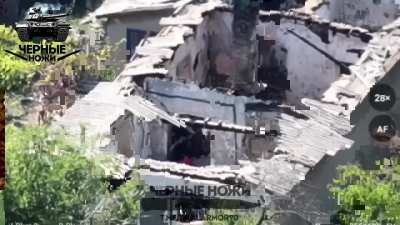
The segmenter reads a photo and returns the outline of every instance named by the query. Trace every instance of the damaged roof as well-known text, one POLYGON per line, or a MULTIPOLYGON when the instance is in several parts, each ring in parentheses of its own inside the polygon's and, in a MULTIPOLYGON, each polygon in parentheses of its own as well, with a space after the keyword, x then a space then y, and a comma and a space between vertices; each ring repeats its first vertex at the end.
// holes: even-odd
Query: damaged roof
POLYGON ((351 75, 343 75, 331 85, 330 89, 327 90, 324 95, 324 101, 334 103, 340 105, 348 105, 348 111, 341 110, 347 115, 357 108, 355 107, 361 103, 368 94, 371 88, 385 76, 400 60, 400 19, 397 20, 383 27, 382 31, 374 34, 374 38, 370 41, 365 51, 362 55, 358 62, 351 66, 351 75))
MULTIPOLYGON (((327 21, 296 12, 269 11, 260 13, 260 19, 277 23, 284 19, 327 27, 332 30, 356 37, 366 42, 370 41, 366 50, 359 61, 351 67, 352 76, 344 75, 331 85, 323 101, 303 99, 302 103, 310 108, 306 110, 290 110, 305 117, 299 118, 282 110, 274 119, 278 120, 281 135, 275 139, 276 144, 271 158, 262 158, 257 161, 239 161, 240 170, 234 170, 230 167, 220 166, 195 167, 171 162, 164 162, 147 159, 141 161, 146 167, 144 174, 151 172, 167 177, 213 181, 221 183, 238 182, 245 182, 264 187, 267 191, 275 194, 284 195, 291 191, 294 186, 305 180, 306 174, 326 156, 333 156, 339 151, 349 148, 354 142, 344 136, 352 130, 349 118, 340 114, 344 110, 340 105, 348 104, 351 111, 365 97, 372 85, 379 81, 400 58, 399 20, 387 26, 379 34, 371 34, 367 30, 347 25, 327 21)), ((173 110, 176 99, 171 98, 167 100, 160 97, 159 101, 165 104, 168 112, 164 111, 140 96, 119 97, 117 88, 102 84, 71 108, 61 120, 59 124, 69 125, 74 122, 76 128, 81 121, 88 122, 91 127, 90 132, 100 131, 108 133, 110 124, 127 109, 133 113, 151 120, 163 119, 177 126, 185 126, 185 122, 198 123, 204 122, 187 119, 180 119, 169 114, 181 112, 205 118, 211 115, 206 110, 218 101, 230 104, 244 105, 248 101, 255 101, 255 99, 225 95, 206 88, 202 89, 192 84, 178 84, 173 82, 156 80, 146 86, 147 91, 159 91, 161 95, 174 95, 181 94, 180 104, 187 106, 195 97, 198 101, 198 107, 187 108, 183 111, 173 110)), ((215 0, 187 5, 190 1, 146 0, 136 1, 117 1, 107 0, 96 12, 97 17, 121 13, 176 8, 175 12, 171 17, 163 18, 160 23, 165 26, 157 36, 145 39, 137 48, 135 57, 125 67, 119 77, 119 84, 123 87, 131 85, 132 77, 158 74, 164 76, 168 75, 168 61, 172 59, 177 48, 185 42, 185 38, 194 34, 194 27, 202 23, 206 12, 227 7, 222 1, 215 0)), ((217 124, 228 126, 232 129, 251 129, 232 119, 228 120, 228 116, 221 113, 216 116, 225 116, 212 121, 227 120, 217 124)), ((128 163, 119 177, 123 177, 134 166, 128 163)))
MULTIPOLYGON (((279 124, 280 135, 273 141, 277 143, 274 149, 272 158, 267 159, 261 158, 256 162, 248 162, 241 165, 251 164, 255 172, 247 176, 247 182, 255 183, 264 187, 268 191, 276 194, 285 195, 296 185, 302 181, 311 168, 315 167, 325 156, 334 156, 338 151, 350 148, 354 142, 344 136, 350 132, 352 128, 347 118, 338 114, 342 107, 325 103, 315 100, 303 99, 303 104, 310 108, 306 110, 284 110, 279 107, 274 110, 280 112, 271 118, 279 124)), ((193 84, 189 84, 153 79, 147 79, 145 83, 147 93, 154 99, 164 104, 170 113, 179 113, 206 118, 211 118, 225 122, 233 122, 237 125, 244 125, 245 105, 249 103, 262 103, 268 106, 273 103, 256 99, 240 96, 229 96, 207 88, 202 89, 193 84), (233 106, 235 114, 227 113, 229 106, 233 106)), ((189 172, 184 176, 191 176, 189 172)))
POLYGON ((297 112, 307 116, 309 120, 299 119, 287 114, 281 114, 279 121, 281 135, 276 139, 277 145, 274 151, 274 156, 270 159, 262 159, 258 162, 254 163, 257 173, 253 173, 253 179, 257 179, 268 190, 276 194, 284 195, 290 192, 294 186, 305 180, 306 174, 322 160, 326 156, 334 156, 338 151, 350 148, 353 143, 353 141, 343 136, 351 131, 351 127, 349 121, 344 117, 333 114, 329 109, 331 105, 324 104, 314 100, 307 99, 303 99, 303 104, 309 106, 310 110, 300 110, 297 112))
POLYGON ((281 20, 292 20, 294 24, 302 22, 308 26, 316 25, 321 27, 325 27, 328 29, 338 33, 342 33, 348 36, 353 36, 359 38, 363 41, 366 42, 370 41, 373 37, 371 33, 366 29, 342 23, 333 22, 320 18, 316 16, 296 11, 276 11, 270 10, 272 11, 260 11, 260 20, 264 22, 267 21, 272 21, 278 25, 281 23, 281 20))
POLYGON ((179 7, 188 0, 117 0, 119 1, 113 0, 105 0, 99 8, 95 12, 96 17, 103 17, 118 14, 123 14, 139 12, 148 11, 154 11, 168 9, 174 9, 179 7))
MULTIPOLYGON (((273 152, 273 157, 266 159, 260 159, 256 162, 246 161, 239 161, 240 167, 238 174, 226 172, 232 169, 223 171, 225 167, 218 167, 221 171, 216 171, 214 166, 200 167, 194 167, 175 163, 147 160, 143 162, 150 171, 161 173, 167 179, 171 176, 180 176, 184 178, 199 179, 198 175, 203 174, 202 180, 213 180, 216 176, 222 184, 233 180, 245 182, 263 187, 268 192, 280 195, 284 195, 291 191, 293 187, 305 179, 307 173, 321 161, 323 157, 335 155, 339 151, 349 148, 354 142, 343 136, 352 130, 348 118, 339 115, 339 106, 308 99, 303 99, 303 104, 309 106, 310 110, 291 110, 309 119, 302 119, 283 111, 276 118, 280 126, 281 135, 276 140, 277 144, 273 152), (245 175, 239 174, 247 170, 245 175)), ((221 1, 209 1, 205 3, 191 4, 186 6, 170 17, 161 19, 161 24, 166 26, 157 36, 144 40, 137 49, 137 53, 131 62, 127 64, 119 78, 122 88, 130 85, 133 76, 147 76, 151 74, 161 74, 165 76, 168 74, 168 61, 172 58, 176 48, 185 43, 185 37, 195 34, 193 27, 198 25, 203 21, 206 12, 219 9, 225 9, 226 5, 221 1)), ((169 113, 184 113, 205 118, 214 116, 205 111, 218 101, 230 104, 244 105, 246 101, 258 102, 257 100, 243 97, 228 96, 206 88, 202 89, 192 84, 181 84, 174 82, 154 80, 146 85, 147 91, 160 91, 158 100, 166 106, 169 113), (174 110, 174 105, 177 100, 173 98, 167 99, 166 95, 176 96, 178 94, 184 97, 196 98, 201 106, 197 107, 188 107, 181 111, 174 110)), ((291 15, 279 12, 261 13, 263 19, 271 19, 283 17, 296 21, 302 19, 307 22, 327 25, 331 28, 353 36, 371 38, 370 34, 365 29, 354 30, 354 27, 347 27, 340 24, 330 23, 301 15, 291 15)), ((223 114, 219 114, 212 120, 226 122, 233 126, 243 125, 243 119, 236 121, 232 119, 219 118, 223 114)), ((189 104, 191 99, 179 99, 184 106, 189 104)), ((272 102, 265 102, 266 106, 272 102)), ((125 170, 120 174, 125 174, 125 170)))
POLYGON ((178 127, 186 127, 185 123, 168 114, 162 110, 157 108, 153 103, 139 96, 130 96, 126 97, 120 94, 119 86, 111 82, 100 82, 90 93, 75 103, 72 107, 67 110, 65 115, 56 121, 56 125, 65 128, 73 136, 79 137, 81 134, 81 125, 85 126, 86 134, 87 137, 92 137, 101 136, 107 138, 110 134, 110 125, 127 110, 131 112, 136 116, 143 118, 148 121, 151 121, 157 119, 162 119, 178 127))
MULTIPOLYGON (((160 24, 165 27, 154 37, 146 38, 137 46, 135 55, 132 61, 126 64, 118 79, 125 77, 129 77, 153 74, 164 76, 168 74, 167 66, 162 64, 168 64, 168 60, 172 59, 176 48, 185 43, 185 38, 194 34, 193 26, 199 25, 204 19, 204 13, 218 9, 225 9, 229 7, 223 0, 211 0, 202 3, 188 4, 192 1, 182 1, 179 7, 172 16, 161 19, 160 24)), ((128 83, 130 83, 130 79, 128 79, 128 83)))

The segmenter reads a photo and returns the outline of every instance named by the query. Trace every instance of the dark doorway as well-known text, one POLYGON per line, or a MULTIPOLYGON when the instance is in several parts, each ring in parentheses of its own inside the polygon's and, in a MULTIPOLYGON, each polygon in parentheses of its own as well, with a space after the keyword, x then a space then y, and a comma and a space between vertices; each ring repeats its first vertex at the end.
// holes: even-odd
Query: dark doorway
POLYGON ((174 127, 171 132, 170 143, 168 149, 168 160, 171 161, 190 165, 199 166, 204 166, 210 164, 210 143, 209 139, 203 133, 201 127, 192 127, 191 131, 187 130, 188 129, 174 127))
MULTIPOLYGON (((261 9, 264 10, 281 10, 281 5, 285 3, 287 1, 285 0, 263 0, 261 5, 261 9)), ((302 7, 305 5, 305 1, 307 0, 296 0, 292 3, 296 3, 295 4, 291 4, 288 6, 297 7, 302 7)))
POLYGON ((140 42, 141 40, 147 36, 153 36, 157 33, 155 32, 142 30, 138 29, 128 28, 127 31, 127 43, 126 49, 129 51, 129 55, 127 55, 127 60, 129 61, 134 54, 135 52, 136 47, 140 42))

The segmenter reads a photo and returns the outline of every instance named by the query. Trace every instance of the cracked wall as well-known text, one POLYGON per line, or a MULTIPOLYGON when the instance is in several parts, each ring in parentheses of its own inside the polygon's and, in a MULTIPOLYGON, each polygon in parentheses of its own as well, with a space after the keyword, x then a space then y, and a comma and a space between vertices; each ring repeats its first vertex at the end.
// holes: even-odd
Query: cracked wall
POLYGON ((240 60, 231 56, 233 35, 232 30, 233 15, 229 12, 219 11, 214 11, 207 14, 201 24, 194 29, 194 35, 186 38, 185 43, 177 48, 174 54, 174 57, 169 64, 168 69, 168 75, 175 80, 182 81, 192 82, 201 86, 214 87, 230 87, 238 65, 240 60))
POLYGON ((216 10, 206 14, 202 23, 194 29, 194 35, 187 37, 184 44, 180 45, 176 50, 173 58, 169 64, 168 69, 168 75, 175 80, 182 81, 193 82, 201 86, 225 88, 228 89, 236 86, 236 84, 240 87, 242 83, 246 85, 254 83, 255 77, 250 68, 255 67, 255 63, 251 59, 255 55, 257 50, 255 45, 256 41, 251 47, 251 52, 247 55, 247 46, 242 49, 233 47, 233 33, 232 29, 233 23, 233 13, 222 10, 216 10))
MULTIPOLYGON (((245 97, 226 96, 223 94, 205 89, 201 89, 194 85, 186 85, 175 82, 162 81, 160 80, 146 79, 146 91, 149 96, 157 102, 162 102, 166 111, 183 115, 190 115, 205 118, 209 118, 215 121, 222 121, 241 125, 245 125, 244 108, 244 103, 247 101, 245 97)), ((237 163, 238 155, 243 147, 242 144, 243 134, 239 134, 232 132, 213 130, 210 135, 214 135, 214 140, 211 141, 211 165, 233 165, 237 163)))
POLYGON ((196 27, 194 31, 194 35, 191 35, 185 38, 185 42, 181 45, 175 50, 173 58, 167 67, 168 69, 168 76, 172 77, 174 80, 185 81, 190 81, 200 85, 204 85, 206 77, 208 72, 209 64, 207 52, 208 46, 208 38, 207 23, 208 19, 206 18, 200 25, 196 27))
POLYGON ((397 18, 399 11, 399 3, 394 0, 310 0, 306 2, 306 7, 309 11, 314 13, 322 18, 327 19, 331 21, 335 21, 376 30, 393 21, 397 18))
POLYGON ((157 160, 163 161, 167 160, 167 153, 169 136, 168 136, 171 126, 171 125, 161 122, 160 120, 146 121, 136 116, 129 112, 125 112, 125 115, 121 116, 111 124, 111 133, 117 144, 118 153, 119 153, 129 158, 139 154, 141 158, 151 158, 157 160))
MULTIPOLYGON (((349 130, 347 119, 330 113, 338 111, 339 106, 332 108, 318 101, 308 101, 311 109, 297 112, 292 108, 282 109, 272 108, 255 109, 244 103, 240 104, 236 120, 233 111, 225 104, 231 104, 230 99, 239 99, 244 97, 233 96, 230 92, 212 91, 203 87, 228 87, 229 74, 234 75, 236 62, 229 57, 233 14, 226 11, 214 10, 201 14, 201 20, 191 15, 181 18, 177 16, 164 20, 174 25, 164 28, 159 35, 150 41, 149 51, 137 58, 124 75, 140 75, 141 79, 153 71, 165 75, 163 80, 156 80, 149 85, 147 79, 143 88, 148 97, 171 115, 184 114, 200 117, 206 120, 229 122, 250 126, 255 124, 254 120, 263 120, 277 117, 282 134, 274 140, 268 139, 253 139, 252 135, 239 135, 235 138, 233 132, 219 131, 210 131, 214 138, 211 148, 211 165, 236 165, 235 140, 239 148, 240 167, 247 163, 256 170, 250 177, 260 182, 263 188, 282 195, 288 193, 300 180, 304 180, 306 175, 326 154, 333 155, 350 145, 351 141, 342 136, 349 130), (174 52, 173 58, 167 62, 168 55, 161 52, 162 47, 174 52), (165 42, 177 39, 177 44, 172 47, 165 42), (201 72, 195 73, 196 66, 205 67, 201 72), (208 82, 207 77, 217 78, 218 83, 214 81, 208 82), (200 61, 196 55, 204 55, 200 61), (208 54, 201 54, 205 49, 208 54)), ((340 74, 341 67, 337 65, 340 60, 353 64, 358 58, 363 46, 370 38, 366 31, 353 27, 335 25, 300 15, 285 15, 278 13, 267 15, 262 11, 258 33, 262 38, 271 34, 267 39, 271 40, 262 53, 266 64, 278 62, 290 72, 289 79, 297 78, 296 91, 293 102, 300 103, 300 98, 307 97, 320 99, 323 92, 340 74), (333 58, 338 58, 335 63, 325 55, 288 32, 292 28, 296 33, 315 44, 333 58), (354 47, 353 51, 347 52, 342 46, 354 47), (277 52, 276 56, 272 56, 271 49, 277 52), (282 17, 291 17, 286 22, 282 17), (304 93, 308 89, 315 89, 304 93), (283 26, 286 30, 280 30, 283 26), (279 37, 274 39, 272 35, 279 37)), ((185 174, 190 170, 181 163, 175 166, 183 169, 185 174)))
POLYGON ((350 31, 338 31, 341 27, 336 27, 329 24, 325 24, 316 20, 314 23, 309 21, 311 18, 301 20, 300 15, 298 19, 286 18, 284 13, 261 15, 262 23, 258 25, 257 32, 261 37, 260 39, 266 43, 260 51, 261 63, 262 68, 276 69, 263 74, 259 74, 259 78, 263 76, 275 76, 276 73, 282 76, 286 76, 290 83, 290 89, 286 93, 286 99, 289 103, 298 104, 302 98, 321 99, 325 91, 331 86, 332 82, 337 80, 347 67, 347 66, 356 62, 368 44, 368 39, 364 37, 352 35, 350 31))

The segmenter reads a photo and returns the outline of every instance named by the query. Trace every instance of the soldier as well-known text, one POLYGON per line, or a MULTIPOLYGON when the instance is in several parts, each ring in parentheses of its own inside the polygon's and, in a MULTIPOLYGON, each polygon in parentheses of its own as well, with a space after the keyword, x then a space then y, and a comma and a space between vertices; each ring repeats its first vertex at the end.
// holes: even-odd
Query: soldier
POLYGON ((48 86, 44 85, 40 85, 42 86, 39 86, 40 94, 40 108, 38 114, 38 125, 45 124, 49 121, 48 120, 47 114, 48 106, 50 103, 49 97, 50 95, 49 91, 48 86))

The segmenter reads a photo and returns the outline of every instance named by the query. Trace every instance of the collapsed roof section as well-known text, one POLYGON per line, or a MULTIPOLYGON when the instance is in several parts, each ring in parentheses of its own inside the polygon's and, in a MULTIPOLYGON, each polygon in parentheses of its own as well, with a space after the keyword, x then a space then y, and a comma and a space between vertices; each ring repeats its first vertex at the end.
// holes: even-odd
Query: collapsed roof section
POLYGON ((349 115, 360 103, 361 103, 368 94, 371 88, 383 78, 400 60, 400 40, 399 36, 400 26, 400 21, 399 19, 383 27, 382 31, 375 33, 373 38, 359 60, 355 64, 351 66, 351 76, 343 75, 336 81, 332 84, 331 88, 326 91, 324 95, 324 101, 340 105, 346 105, 347 110, 343 112, 349 115))
MULTIPOLYGON (((96 138, 95 148, 107 147, 111 141, 110 127, 120 116, 124 115, 126 110, 139 116, 145 121, 152 121, 156 119, 161 119, 177 127, 186 127, 185 123, 178 120, 162 110, 158 109, 154 104, 139 96, 131 96, 128 98, 124 97, 119 90, 120 86, 107 82, 100 82, 95 88, 70 108, 67 110, 66 114, 57 121, 56 121, 55 125, 66 129, 72 137, 76 137, 76 140, 80 140, 81 135, 91 138, 96 138), (83 134, 81 129, 85 129, 85 133, 83 134)), ((114 151, 116 149, 110 149, 114 151)))
MULTIPOLYGON (((281 135, 272 141, 273 145, 269 153, 259 149, 262 153, 257 156, 255 161, 249 159, 244 146, 240 150, 238 159, 240 168, 251 167, 252 172, 246 181, 260 186, 269 192, 277 194, 286 194, 297 184, 304 179, 309 170, 315 166, 325 155, 335 155, 338 151, 351 147, 352 141, 344 137, 351 129, 348 119, 338 115, 339 106, 322 103, 318 100, 302 99, 302 104, 308 106, 309 110, 300 111, 287 107, 274 107, 266 112, 254 110, 246 110, 247 99, 239 104, 238 108, 242 107, 243 111, 242 119, 229 120, 229 113, 214 111, 217 101, 227 105, 231 99, 235 101, 244 97, 227 95, 212 90, 199 88, 199 86, 218 87, 219 82, 215 81, 210 85, 210 77, 215 79, 213 72, 225 75, 229 81, 230 72, 237 62, 222 53, 229 51, 229 45, 223 46, 232 41, 232 30, 231 26, 233 17, 228 6, 221 1, 207 1, 209 2, 190 4, 182 8, 172 17, 164 19, 160 22, 166 26, 157 36, 143 40, 137 51, 136 56, 128 63, 116 82, 129 93, 142 93, 170 114, 174 114, 178 119, 180 115, 206 119, 210 118, 239 126, 248 126, 251 116, 278 121, 281 135), (153 80, 149 77, 167 78, 167 80, 153 80), (202 98, 198 102, 192 98, 202 98), (214 98, 221 95, 220 101, 214 98), (215 49, 222 50, 215 54, 215 49), (141 86, 143 90, 138 89, 137 85, 141 86)), ((366 30, 327 23, 305 16, 302 23, 309 24, 319 32, 321 26, 328 29, 328 42, 337 32, 353 38, 354 43, 362 43, 360 49, 372 38, 366 30)), ((150 168, 155 165, 165 168, 162 172, 166 180, 170 175, 186 177, 194 177, 189 171, 194 170, 197 174, 212 167, 218 166, 219 162, 205 167, 197 167, 171 162, 153 161, 145 164, 150 168)), ((274 21, 284 19, 293 20, 295 24, 304 17, 300 15, 291 16, 280 12, 261 13, 261 18, 274 21)), ((242 138, 238 135, 231 137, 226 133, 220 134, 239 144, 242 138)), ((226 149, 220 149, 216 152, 226 157, 230 145, 225 145, 226 149)), ((323 44, 324 39, 318 32, 317 36, 323 44)), ((352 63, 357 57, 349 57, 352 63)), ((252 146, 261 145, 255 141, 252 146)), ((272 104, 264 101, 263 105, 272 104)))
MULTIPOLYGON (((272 119, 278 120, 279 128, 282 135, 276 141, 277 145, 273 150, 273 157, 260 158, 258 162, 251 162, 242 157, 235 173, 231 172, 223 166, 196 167, 178 163, 146 160, 142 164, 147 166, 154 173, 162 173, 166 178, 170 175, 188 177, 203 180, 211 180, 218 179, 219 184, 231 184, 233 179, 238 184, 246 183, 263 187, 270 192, 277 194, 287 194, 299 181, 304 180, 307 172, 327 154, 334 155, 338 151, 351 145, 351 141, 341 136, 351 130, 346 120, 332 114, 333 109, 327 110, 323 104, 309 100, 304 103, 310 106, 310 110, 298 112, 285 108, 278 110, 268 109, 275 111, 282 111, 282 114, 272 113, 272 119), (200 179, 198 174, 204 174, 200 179), (216 169, 221 172, 214 173, 216 169), (227 176, 222 176, 225 172, 227 176), (270 171, 274 171, 273 175, 270 171)), ((122 97, 116 90, 114 84, 100 83, 95 89, 82 99, 77 102, 57 124, 63 126, 78 137, 81 135, 79 128, 80 124, 84 122, 88 132, 87 136, 103 134, 103 146, 110 144, 111 138, 109 130, 111 124, 126 110, 131 111, 134 115, 150 122, 160 119, 178 127, 187 127, 191 121, 187 119, 183 119, 178 115, 170 116, 152 103, 138 96, 122 97)), ((198 88, 193 85, 186 85, 175 83, 166 92, 175 96, 181 93, 181 97, 202 96, 212 99, 213 95, 220 96, 226 105, 230 97, 242 111, 237 113, 242 117, 236 124, 246 124, 244 116, 245 112, 245 105, 251 101, 244 101, 246 97, 224 96, 219 93, 198 88)), ((200 116, 222 116, 222 113, 210 112, 204 115, 194 111, 188 112, 183 109, 213 108, 209 106, 194 106, 195 102, 182 104, 169 104, 169 113, 180 112, 200 116)), ((113 176, 122 179, 132 168, 134 164, 130 164, 113 176)), ((148 85, 150 93, 153 87, 161 93, 164 89, 159 89, 155 83, 163 83, 168 87, 168 81, 153 80, 153 84, 148 85)), ((219 122, 215 125, 223 126, 227 122, 225 117, 219 117, 216 121, 224 119, 225 122, 219 122)), ((220 153, 224 154, 229 149, 219 149, 220 153)), ((254 99, 252 103, 261 102, 254 99)), ((221 135, 227 135, 224 131, 221 135)))
MULTIPOLYGON (((362 54, 372 34, 362 29, 327 22, 298 14, 290 14, 282 12, 261 12, 261 25, 257 31, 259 35, 268 40, 269 29, 276 35, 275 41, 282 44, 279 48, 293 55, 289 62, 296 61, 300 58, 311 59, 325 57, 323 62, 315 62, 312 66, 303 63, 289 68, 290 62, 281 63, 293 72, 288 74, 288 79, 295 84, 297 78, 299 90, 299 101, 310 109, 300 111, 293 108, 273 105, 271 101, 232 95, 229 90, 222 93, 214 89, 228 88, 225 84, 234 78, 237 65, 241 63, 240 59, 233 58, 228 54, 231 50, 233 16, 228 5, 222 1, 214 0, 201 3, 197 2, 185 5, 177 9, 174 15, 161 21, 165 26, 157 36, 145 39, 136 50, 136 54, 113 84, 99 86, 69 110, 59 123, 74 129, 79 136, 79 122, 84 121, 90 124, 87 130, 94 133, 100 132, 112 138, 109 132, 111 125, 122 130, 119 134, 127 136, 127 156, 139 155, 146 167, 142 172, 157 173, 160 181, 169 177, 212 181, 217 177, 219 183, 228 183, 241 177, 242 181, 237 183, 248 183, 261 187, 271 193, 285 195, 308 174, 325 155, 333 156, 340 150, 350 147, 352 141, 344 137, 351 129, 350 123, 347 117, 342 116, 341 99, 327 103, 320 101, 325 90, 335 90, 334 94, 324 96, 340 96, 336 90, 348 90, 350 82, 362 82, 361 75, 355 74, 340 79, 348 79, 348 83, 337 81, 341 66, 357 61, 358 56, 338 48, 339 44, 347 46, 356 45, 355 52, 364 55, 359 67, 367 67, 368 49, 374 49, 374 38, 365 53, 362 54), (201 143, 211 141, 215 147, 211 152, 211 165, 198 167, 168 160, 169 151, 199 133, 201 143), (273 139, 259 138, 244 134, 239 129, 245 130, 268 120, 277 120, 281 135, 273 139), (292 38, 303 42, 308 38, 316 44, 310 48, 314 51, 307 56, 294 54, 284 35, 291 32, 292 38), (192 134, 185 129, 178 129, 175 133, 184 133, 184 137, 178 137, 176 141, 170 138, 173 128, 192 128, 192 134), (225 164, 236 164, 238 173, 230 173, 228 169, 221 172, 225 164), (316 78, 326 76, 326 63, 329 59, 332 63, 329 79, 321 78, 322 82, 316 78), (156 136, 164 142, 154 151, 156 136), (125 132, 122 126, 133 120, 133 125, 125 132), (309 95, 302 90, 317 90, 317 94, 309 95), (204 135, 203 130, 214 132, 214 138, 208 139, 213 135, 204 135), (296 73, 296 68, 308 68, 304 73, 296 73), (134 117, 123 113, 128 109, 134 117), (154 157, 150 152, 157 152, 158 157, 154 157), (346 40, 350 42, 345 44, 339 40, 346 40), (150 134, 157 129, 160 133, 150 134), (164 80, 148 79, 156 77, 164 80), (314 86, 305 84, 315 82, 314 86), (313 76, 307 77, 307 72, 313 76), (229 127, 229 131, 222 130, 229 127)), ((128 164, 120 174, 122 178, 134 165, 128 164)), ((361 96, 369 91, 362 86, 358 89, 361 96)), ((393 28, 387 28, 386 34, 395 33, 393 28)))
POLYGON ((121 0, 117 1, 111 0, 105 0, 102 4, 94 13, 96 17, 103 17, 118 14, 125 14, 138 12, 149 11, 153 11, 167 9, 175 9, 180 7, 185 4, 187 4, 188 0, 121 0))
MULTIPOLYGON (((205 15, 209 12, 229 9, 229 6, 222 1, 215 0, 202 3, 190 4, 178 9, 173 16, 161 19, 160 23, 165 26, 155 37, 151 37, 143 40, 136 49, 136 54, 131 62, 127 64, 118 79, 123 84, 129 84, 133 80, 139 84, 144 75, 159 77, 172 77, 177 80, 182 79, 178 76, 184 71, 189 78, 188 81, 193 81, 197 83, 205 83, 206 75, 210 63, 207 55, 209 46, 208 43, 210 38, 208 29, 209 25, 208 20, 219 22, 220 15, 215 15, 216 19, 212 19, 205 15)), ((215 25, 214 31, 218 29, 222 30, 229 29, 229 22, 215 25)))
POLYGON ((325 42, 329 42, 329 37, 342 33, 348 37, 352 36, 358 38, 363 42, 369 42, 372 38, 372 34, 366 29, 342 23, 334 22, 324 19, 322 19, 316 16, 308 14, 295 11, 260 11, 260 20, 263 22, 269 21, 273 21, 277 25, 290 21, 292 24, 296 24, 300 23, 308 27, 314 31, 320 31, 320 35, 321 39, 325 42), (329 36, 329 30, 331 33, 329 36))
POLYGON ((304 99, 303 103, 310 107, 310 109, 301 111, 288 108, 273 106, 264 101, 238 96, 230 96, 206 89, 200 89, 196 85, 150 79, 145 82, 146 92, 150 98, 162 103, 170 113, 180 113, 186 115, 211 118, 215 120, 230 122, 240 125, 248 125, 253 114, 264 115, 256 117, 261 121, 276 121, 281 135, 276 138, 274 147, 269 150, 273 153, 268 157, 264 157, 268 152, 267 143, 256 145, 262 140, 244 136, 239 133, 231 137, 229 133, 223 132, 218 135, 214 133, 216 137, 214 141, 216 150, 211 157, 216 161, 215 165, 219 165, 230 156, 229 151, 239 151, 239 159, 243 164, 248 158, 247 153, 258 151, 263 153, 261 157, 256 158, 258 162, 247 162, 254 167, 255 173, 251 175, 253 181, 255 180, 266 189, 274 193, 287 194, 295 184, 304 179, 309 169, 315 166, 326 154, 333 156, 340 150, 350 147, 353 142, 343 136, 351 130, 348 120, 332 113, 339 107, 325 105, 317 101, 304 99), (228 141, 237 138, 237 149, 231 145, 226 145, 219 141, 219 137, 224 138, 228 141), (259 108, 248 107, 257 103, 265 105, 259 108), (250 147, 245 145, 247 139, 251 141, 250 147), (276 177, 276 172, 282 175, 276 177), (274 170, 274 174, 269 173, 274 170))
POLYGON ((260 64, 259 79, 266 80, 269 85, 279 86, 286 79, 290 81, 290 87, 286 88, 286 99, 289 104, 300 105, 301 99, 304 98, 321 99, 324 93, 339 76, 341 73, 350 74, 349 65, 354 64, 358 60, 372 38, 372 34, 366 30, 358 27, 326 21, 312 16, 294 11, 289 12, 277 11, 262 12, 260 14, 260 22, 257 27, 257 34, 260 36, 259 41, 260 45, 259 49, 261 61, 260 64))
POLYGON ((380 1, 372 0, 307 0, 303 9, 307 13, 317 15, 322 18, 331 21, 336 21, 344 23, 367 28, 373 30, 378 30, 383 26, 394 21, 397 18, 400 11, 400 2, 392 0, 378 0, 380 1))

